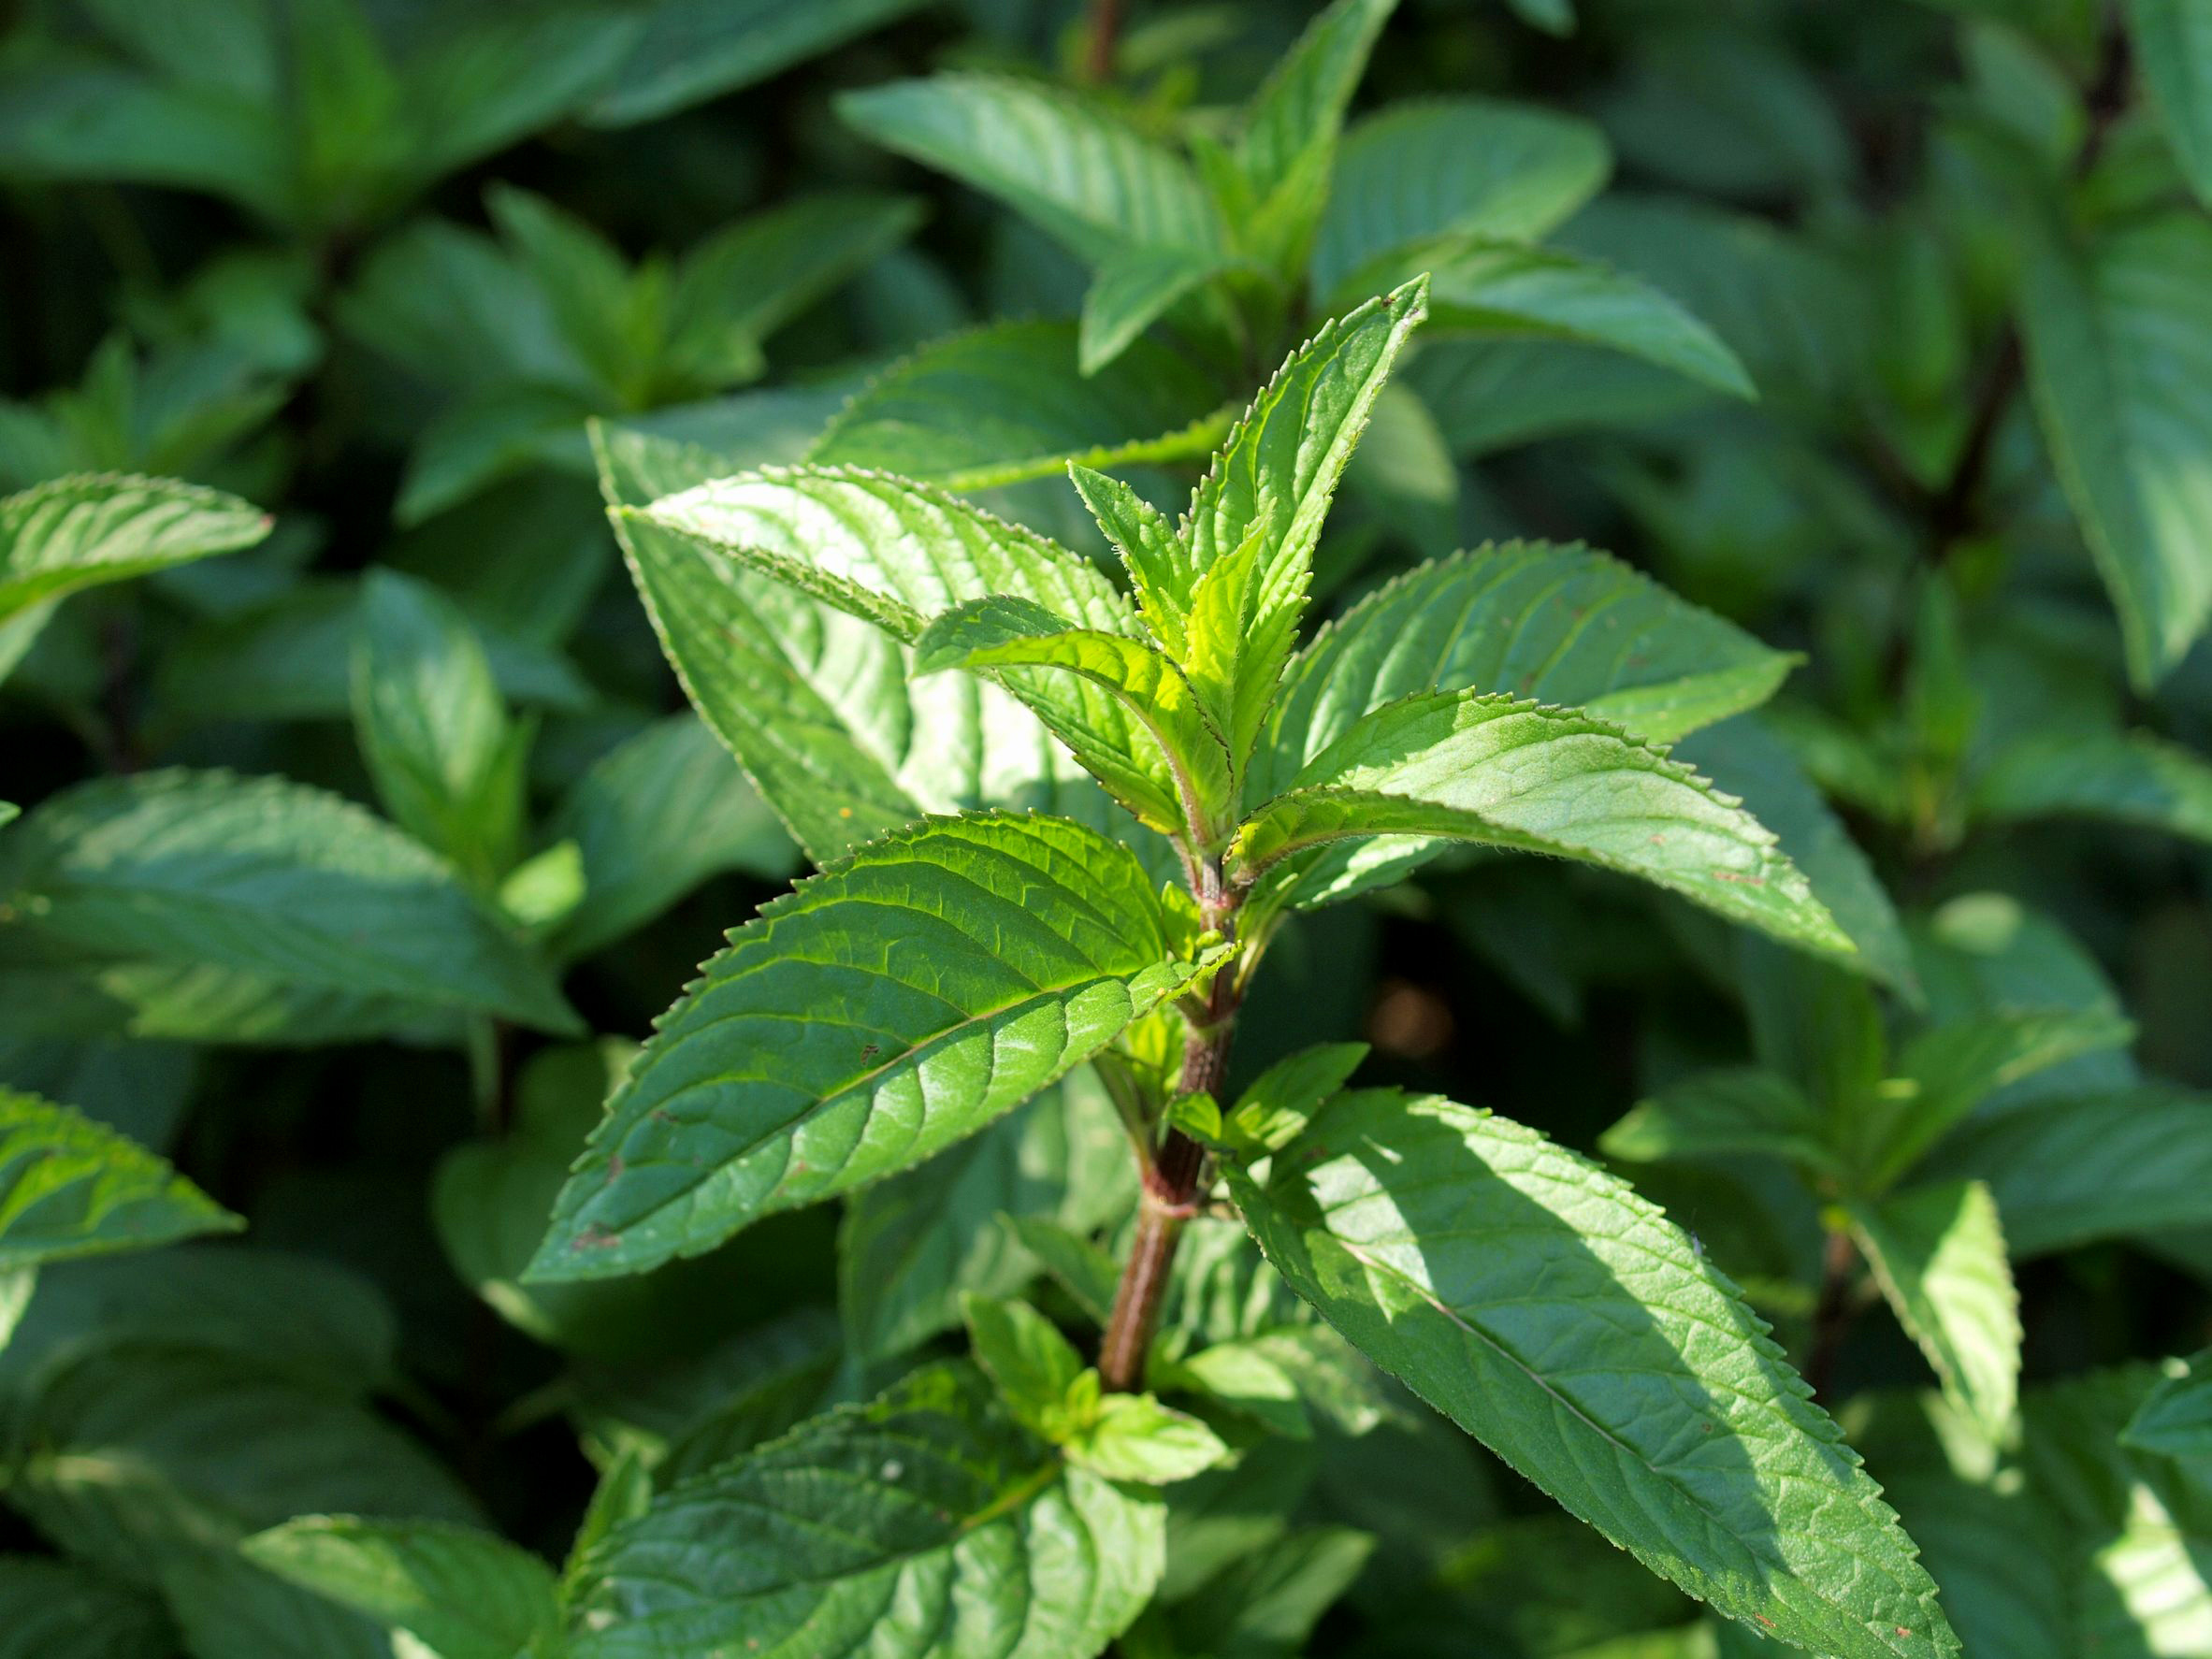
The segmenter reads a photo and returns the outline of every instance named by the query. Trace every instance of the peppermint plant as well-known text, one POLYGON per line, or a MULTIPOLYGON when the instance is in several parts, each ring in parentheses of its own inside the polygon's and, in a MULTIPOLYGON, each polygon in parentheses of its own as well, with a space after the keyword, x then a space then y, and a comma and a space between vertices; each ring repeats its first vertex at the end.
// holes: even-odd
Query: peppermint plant
MULTIPOLYGON (((1308 1049, 1231 1089, 1240 1006, 1296 912, 1388 884, 1452 849, 1551 855, 1635 878, 1799 951, 1847 959, 1853 945, 1767 829, 1667 752, 1665 742, 1763 700, 1789 660, 1585 548, 1490 547, 1415 570, 1301 641, 1313 555, 1338 479, 1427 303, 1419 280, 1325 325, 1259 392, 1175 522, 1121 480, 1071 469, 1127 579, 950 495, 882 472, 808 466, 712 477, 656 495, 646 474, 701 457, 603 445, 615 519, 648 608, 687 690, 821 868, 730 935, 627 1069, 560 1191, 527 1281, 547 1291, 664 1269, 780 1212, 845 1197, 848 1248, 865 1251, 875 1196, 974 1140, 1030 1098, 1094 1077, 1124 1131, 1134 1213, 1022 1230, 1055 1288, 1034 1303, 976 1290, 909 1320, 903 1359, 846 1379, 851 1401, 733 1457, 686 1456, 656 1476, 615 1468, 564 1577, 513 1567, 513 1614, 481 1651, 667 1655, 722 1652, 1077 1654, 1173 1639, 1154 1599, 1173 1573, 1171 1494, 1325 1417, 1363 1433, 1424 1400, 1655 1572, 1753 1628, 1811 1651, 1856 1657, 1957 1651, 1910 1539, 1739 1292, 1661 1211, 1608 1171, 1475 1105, 1355 1084, 1359 1046, 1308 1049), (927 1360, 913 1341, 959 1325, 968 1337, 927 1360)), ((460 1554, 505 1549, 462 1534, 350 1533, 314 1522, 266 1536, 249 1553, 431 1642, 460 1554)))

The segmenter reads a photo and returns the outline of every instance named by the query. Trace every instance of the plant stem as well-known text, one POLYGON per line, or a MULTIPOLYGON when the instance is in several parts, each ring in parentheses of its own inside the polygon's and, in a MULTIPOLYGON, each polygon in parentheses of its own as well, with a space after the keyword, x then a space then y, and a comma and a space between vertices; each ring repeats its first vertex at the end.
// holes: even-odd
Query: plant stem
MULTIPOLYGON (((1144 1387, 1146 1363, 1183 1227, 1199 1204, 1207 1161, 1206 1148, 1178 1129, 1169 1128, 1143 1179, 1135 1235, 1102 1342, 1098 1366, 1106 1390, 1120 1392, 1138 1392, 1144 1387)), ((1239 994, 1233 968, 1225 964, 1215 975, 1205 1017, 1189 1019, 1178 1092, 1220 1095, 1225 1080, 1239 994)), ((1237 898, 1224 890, 1218 863, 1209 862, 1201 872, 1198 897, 1205 925, 1233 938, 1237 898)))
POLYGON ((1092 0, 1084 71, 1086 81, 1102 86, 1112 79, 1121 19, 1121 0, 1092 0))
POLYGON ((1849 1294, 1856 1253, 1849 1235, 1840 1228, 1828 1233, 1823 1257, 1822 1284, 1813 1320, 1813 1335, 1803 1374, 1816 1399, 1825 1404, 1832 1378, 1833 1367, 1852 1315, 1849 1294))

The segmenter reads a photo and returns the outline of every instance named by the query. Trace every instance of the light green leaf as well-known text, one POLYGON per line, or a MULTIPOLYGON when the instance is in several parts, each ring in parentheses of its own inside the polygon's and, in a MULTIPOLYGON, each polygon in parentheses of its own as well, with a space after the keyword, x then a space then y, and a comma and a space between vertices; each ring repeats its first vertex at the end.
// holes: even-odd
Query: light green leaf
POLYGON ((1484 99, 1402 100, 1353 125, 1343 140, 1311 261, 1311 281, 1316 293, 1335 292, 1352 269, 1413 242, 1456 232, 1516 240, 1540 238, 1566 220, 1604 185, 1612 162, 1604 136, 1594 124, 1540 108, 1484 99))
POLYGON ((1122 559, 1148 629, 1178 661, 1185 656, 1188 597, 1181 592, 1177 573, 1179 558, 1179 535, 1173 525, 1126 483, 1072 461, 1067 471, 1085 505, 1122 559))
POLYGON ((1040 1268, 1039 1256, 1027 1247, 1023 1223, 1040 1221, 1083 1231, 1119 1218, 1134 1197, 1134 1168, 1120 1118, 1093 1073, 1080 1068, 1034 1101, 916 1169, 850 1195, 839 1238, 839 1303, 850 1350, 864 1361, 891 1357, 960 1322, 960 1292, 1003 1297, 1019 1292, 1040 1268))
POLYGON ((94 781, 51 796, 0 841, 0 901, 31 937, 103 957, 250 976, 270 987, 385 998, 420 1007, 492 1014, 550 1031, 574 1030, 575 1020, 544 965, 468 894, 450 866, 396 830, 338 796, 283 780, 177 770, 94 781))
POLYGON ((2035 407, 2055 465, 2118 613, 2132 682, 2144 690, 2162 680, 2202 632, 2212 611, 2212 292, 2198 277, 2212 260, 2212 224, 2176 213, 2111 232, 2085 253, 2046 238, 2024 267, 2020 316, 2035 407))
POLYGON ((1899 1076, 1862 1105, 1849 1130, 1863 1151, 1869 1177, 1880 1187, 1906 1171, 1989 1096, 2036 1074, 2088 1055, 2125 1046, 2135 1035, 2132 1023, 2114 1013, 2057 1011, 1990 1015, 1941 1024, 1913 1039, 1898 1060, 1899 1076))
POLYGON ((2025 738, 2000 752, 1972 786, 1974 815, 2002 821, 2070 815, 2137 825, 2212 843, 2212 764, 2184 746, 2145 732, 2080 732, 2025 738))
POLYGON ((1228 427, 1215 382, 1187 355, 1156 341, 1132 339, 1108 362, 1090 363, 1075 325, 1022 321, 995 324, 927 345, 871 382, 841 410, 808 453, 811 463, 879 469, 964 492, 1058 475, 1069 465, 1113 467, 1198 459, 1209 454, 1228 427))
POLYGON ((969 1293, 961 1298, 962 1315, 969 1334, 974 1359, 989 1378, 1008 1410, 1040 1438, 1056 1443, 1065 1437, 1070 1395, 1086 1368, 1079 1354, 1050 1320, 1024 1303, 1000 1300, 969 1293))
POLYGON ((1366 714, 1410 694, 1467 689, 1502 693, 1575 707, 1662 743, 1763 702, 1785 679, 1794 661, 1717 615, 1690 604, 1610 555, 1583 546, 1514 541, 1492 544, 1424 564, 1377 589, 1319 632, 1290 668, 1269 722, 1269 738, 1253 775, 1257 786, 1279 790, 1366 714))
POLYGON ((1849 1207, 1852 1231, 1887 1301, 1936 1371, 1945 1393, 1994 1440, 2003 1435, 2017 1407, 2021 1339, 2017 1297, 2008 1264, 1997 1205, 1988 1187, 1976 1180, 1928 1186, 1849 1207))
POLYGON ((580 1616, 574 1659, 661 1659, 725 1648, 814 1659, 897 1652, 903 1659, 1063 1659, 1098 1653, 1139 1612, 1161 1576, 1164 1544, 1163 1510, 1080 1470, 1068 1470, 1002 1412, 982 1377, 968 1366, 937 1365, 914 1373, 872 1405, 832 1410, 771 1445, 676 1487, 642 1518, 618 1526, 581 1563, 573 1601, 580 1616))
POLYGON ((1272 1160, 1265 1184, 1232 1165, 1232 1190, 1271 1262, 1359 1348, 1646 1565, 1766 1635, 1843 1659, 1957 1652, 1930 1580, 1874 1484, 1729 1284, 1659 1212, 1621 1183, 1527 1130, 1450 1102, 1378 1090, 1341 1094, 1317 1117, 1302 1141, 1309 1156, 1272 1160))
MULTIPOLYGON (((909 685, 906 651, 882 630, 755 571, 691 535, 660 529, 633 513, 616 512, 614 522, 641 596, 686 693, 810 857, 818 863, 928 812, 995 803, 1056 813, 1101 825, 1125 817, 1010 696, 994 686, 953 680, 909 685)), ((727 469, 707 453, 611 428, 596 430, 604 490, 612 503, 637 507, 702 483, 727 469)), ((981 597, 963 586, 957 598, 981 597)))
POLYGON ((1210 197, 1186 161, 1146 137, 1104 105, 1044 84, 980 74, 955 74, 882 85, 841 95, 836 107, 843 119, 874 140, 999 198, 1049 233, 1087 263, 1097 265, 1131 243, 1219 250, 1225 237, 1210 197))
POLYGON ((1431 332, 1535 339, 1603 347, 1626 353, 1736 397, 1756 398, 1756 389, 1738 358, 1705 324, 1659 289, 1588 257, 1465 235, 1413 244, 1363 266, 1341 281, 1330 303, 1337 306, 1421 271, 1431 272, 1431 332))
POLYGON ((174 1659, 174 1639, 158 1600, 128 1584, 89 1568, 48 1557, 0 1555, 0 1659, 174 1659))
POLYGON ((1077 625, 1136 638, 1138 619, 1107 578, 1089 562, 1045 538, 925 484, 843 465, 773 469, 708 482, 625 515, 693 540, 730 559, 828 602, 911 644, 930 621, 965 601, 1005 596, 1027 600, 1077 625))
POLYGON ((1632 1163, 1751 1155, 1776 1156, 1814 1171, 1831 1172, 1837 1166, 1821 1113, 1796 1084, 1774 1072, 1748 1068, 1702 1073, 1672 1085, 1637 1105, 1600 1136, 1599 1146, 1608 1157, 1632 1163))
POLYGON ((513 861, 521 834, 529 729, 511 722, 487 658, 469 623, 455 605, 426 584, 381 569, 365 579, 362 629, 353 655, 353 697, 356 739, 381 801, 398 824, 449 858, 482 887, 494 882, 513 861))
POLYGON ((1186 1480, 1224 1461, 1230 1453, 1227 1445, 1202 1420, 1163 1405, 1150 1394, 1108 1394, 1098 1402, 1096 1418, 1065 1440, 1064 1450, 1070 1463, 1106 1480, 1161 1486, 1186 1480))
POLYGON ((1425 284, 1418 280, 1323 326, 1292 355, 1247 411, 1192 498, 1169 590, 1159 608, 1189 614, 1203 577, 1258 537, 1248 633, 1235 645, 1228 683, 1235 686, 1238 729, 1226 733, 1233 762, 1241 767, 1258 732, 1258 722, 1293 648, 1310 582, 1314 551, 1339 479, 1401 349, 1424 314, 1425 284))
POLYGON ((542 1562, 487 1532, 448 1523, 369 1521, 357 1517, 317 1515, 298 1518, 243 1540, 240 1547, 248 1559, 292 1583, 363 1613, 385 1627, 413 1636, 444 1659, 515 1659, 534 1641, 552 1638, 558 1623, 553 1570, 542 1562))
POLYGON ((2165 1376, 2144 1401, 2121 1435, 2122 1444, 2135 1451, 2200 1464, 2212 1454, 2212 1350, 2202 1351, 2187 1360, 2168 1361, 2165 1376))
POLYGON ((82 1256, 158 1246, 203 1233, 238 1231, 245 1222, 217 1205, 154 1154, 71 1108, 0 1087, 0 1274, 82 1256))
POLYGON ((987 1124, 1088 1057, 1189 979, 1193 968, 1170 961, 1153 884, 1128 849, 1063 819, 984 815, 934 821, 897 832, 827 868, 740 930, 657 1030, 566 1187, 532 1272, 542 1278, 609 1277, 710 1248, 761 1215, 837 1194, 919 1161, 987 1124))
MULTIPOLYGON (((1479 693, 1441 693, 1401 699, 1362 718, 1297 773, 1290 788, 1247 820, 1231 851, 1241 880, 1256 879, 1269 867, 1330 841, 1395 835, 1441 836, 1571 858, 1651 881, 1721 915, 1793 943, 1830 951, 1849 949, 1843 936, 1768 831, 1691 772, 1617 727, 1581 714, 1479 693)), ((1300 891, 1301 866, 1293 863, 1272 877, 1282 902, 1313 902, 1328 895, 1325 885, 1300 891)))
POLYGON ((2130 0, 2127 11, 2135 57, 2176 155, 2202 201, 2212 207, 2212 13, 2201 0, 2130 0))
POLYGON ((1960 1131, 1931 1160, 1929 1172, 1984 1180, 1995 1195, 2012 1256, 2020 1261, 2098 1240, 2212 1223, 2212 1100, 2176 1089, 2147 1086, 2083 1095, 2059 1096, 2024 1104, 1960 1131))
POLYGON ((657 120, 691 105, 754 83, 916 8, 918 0, 826 0, 798 7, 779 0, 655 0, 619 68, 585 113, 594 126, 623 127, 657 120))
POLYGON ((1300 170, 1304 152, 1314 147, 1334 148, 1346 108, 1363 74, 1376 40, 1397 0, 1336 0, 1310 22, 1301 36, 1277 65, 1245 108, 1236 154, 1256 197, 1263 199, 1300 170))
POLYGON ((1090 378, 1113 362, 1153 323, 1193 289, 1233 267, 1226 255, 1173 246, 1135 244, 1111 255, 1100 266, 1082 303, 1077 356, 1081 374, 1090 378))
MULTIPOLYGON (((643 514, 644 524, 690 537, 704 547, 864 620, 903 642, 919 646, 933 619, 959 630, 947 615, 968 600, 1009 601, 1090 631, 1098 649, 1111 656, 1116 636, 1142 654, 1141 623, 1106 577, 1094 566, 1048 540, 924 485, 855 469, 774 469, 711 483, 658 501, 643 514)), ((1010 659, 993 674, 1149 825, 1165 831, 1185 824, 1169 758, 1160 753, 1126 700, 1099 682, 1010 659)), ((958 658, 925 661, 918 656, 910 671, 923 673, 958 658)), ((1208 805, 1226 795, 1218 787, 1197 798, 1208 805)), ((1207 764, 1202 749, 1184 755, 1193 766, 1207 764)), ((1019 658, 1024 648, 1013 641, 1002 646, 1019 658)))
POLYGON ((914 673, 920 677, 952 669, 1035 671, 1001 675, 1001 684, 1028 705, 1102 784, 1151 829, 1204 846, 1234 803, 1229 761, 1222 740, 1197 703, 1191 682, 1158 648, 1124 634, 1076 628, 1036 603, 997 597, 970 602, 940 614, 915 642, 914 673), (1106 691, 1122 717, 1101 722, 1088 700, 1070 700, 1064 693, 1068 676, 1106 691))
POLYGON ((544 834, 551 844, 571 842, 579 851, 586 886, 582 902, 562 922, 554 944, 563 959, 586 957, 652 919, 708 877, 733 869, 762 879, 787 879, 795 868, 798 855, 775 818, 701 719, 686 713, 653 724, 609 751, 576 783, 548 821, 544 834))
POLYGON ((22 656, 54 602, 80 589, 134 578, 255 544, 267 535, 271 522, 265 513, 232 496, 175 481, 116 475, 82 475, 55 480, 0 500, 0 676, 22 656))
POLYGON ((1316 1110, 1344 1086, 1369 1052, 1365 1042, 1322 1045, 1300 1050, 1272 1064, 1248 1086, 1227 1116, 1234 1132, 1255 1147, 1277 1151, 1294 1138, 1316 1110))

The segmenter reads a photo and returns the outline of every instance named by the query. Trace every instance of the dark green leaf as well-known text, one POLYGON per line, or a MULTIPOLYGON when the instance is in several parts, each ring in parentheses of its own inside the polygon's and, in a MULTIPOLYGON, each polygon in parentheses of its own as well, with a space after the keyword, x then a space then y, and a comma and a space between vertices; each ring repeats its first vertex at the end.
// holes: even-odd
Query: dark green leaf
POLYGON ((448 1523, 369 1521, 350 1516, 307 1516, 249 1537, 239 1546, 249 1560, 291 1582, 420 1639, 441 1659, 513 1659, 558 1628, 554 1576, 547 1565, 488 1533, 448 1523))
POLYGON ((268 984, 308 991, 370 994, 428 1007, 494 1014, 557 1031, 575 1022, 545 967, 468 895, 449 865, 398 831, 337 796, 279 779, 244 779, 225 772, 169 771, 93 782, 51 796, 0 842, 0 890, 19 924, 36 936, 102 956, 257 976, 268 984))
POLYGON ((572 1646, 578 1659, 670 1659, 725 1647, 821 1659, 881 1652, 888 1641, 911 1659, 964 1659, 986 1652, 1010 1659, 1075 1659, 1097 1653, 1136 1616, 1161 1576, 1162 1509, 1059 1462, 1000 1411, 981 1376, 966 1366, 936 1366, 916 1373, 872 1405, 833 1410, 773 1444, 677 1487, 640 1519, 619 1525, 582 1562, 572 1600, 582 1620, 572 1646))
POLYGON ((1936 1371, 1946 1394, 1995 1441, 2005 1434, 2017 1404, 2021 1344, 2018 1300, 2010 1272, 1997 1206, 1988 1188, 1977 1180, 1928 1186, 1850 1207, 1853 1230, 1886 1299, 1936 1371))

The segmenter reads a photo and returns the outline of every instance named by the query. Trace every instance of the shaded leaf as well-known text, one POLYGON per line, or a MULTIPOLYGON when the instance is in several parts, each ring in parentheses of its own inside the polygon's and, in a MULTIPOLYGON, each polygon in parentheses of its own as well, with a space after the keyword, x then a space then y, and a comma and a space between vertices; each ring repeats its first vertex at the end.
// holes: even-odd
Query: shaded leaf
POLYGON ((1812 1651, 1854 1658, 1958 1651, 1909 1541, 1856 1458, 1731 1287, 1662 1216, 1626 1187, 1525 1129, 1442 1100, 1376 1090, 1341 1094, 1316 1118, 1295 1156, 1274 1159, 1265 1183, 1233 1166, 1231 1187, 1270 1261, 1355 1344, 1616 1543, 1716 1609, 1812 1651))
POLYGON ((31 933, 80 951, 255 977, 272 986, 354 996, 368 993, 426 1007, 494 1014, 555 1031, 573 1029, 574 1019, 544 966, 469 896, 448 865, 398 831, 335 795, 283 780, 178 770, 94 781, 51 796, 0 841, 0 894, 31 933))
POLYGON ((345 1516, 306 1516, 249 1537, 239 1546, 248 1559, 286 1580, 418 1638, 443 1659, 511 1659, 558 1627, 554 1576, 547 1565, 489 1533, 446 1523, 378 1522, 345 1516))

